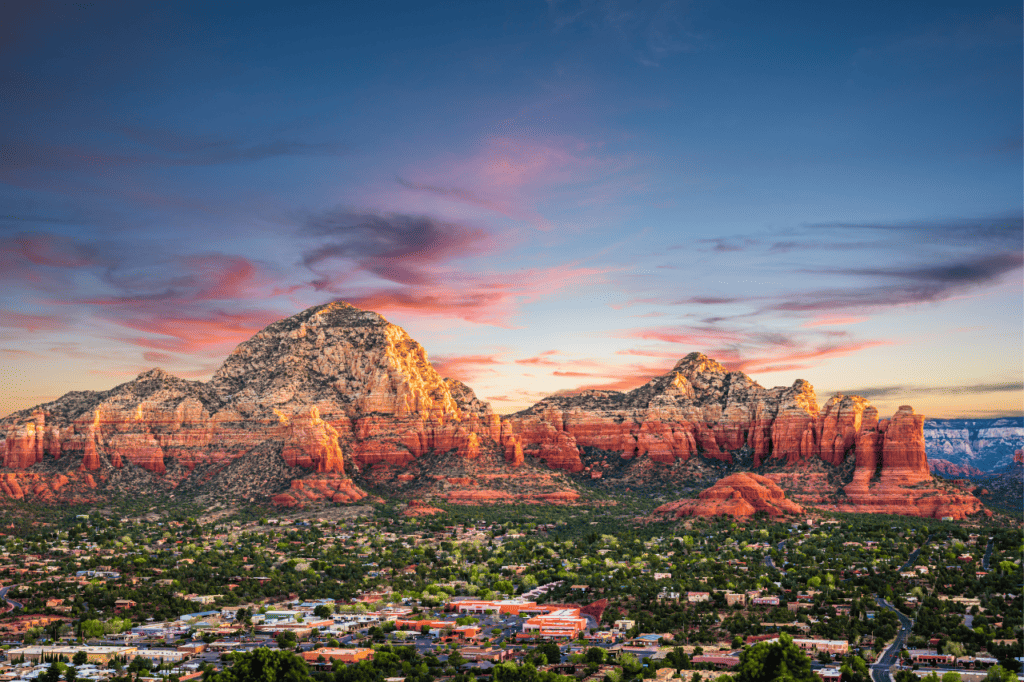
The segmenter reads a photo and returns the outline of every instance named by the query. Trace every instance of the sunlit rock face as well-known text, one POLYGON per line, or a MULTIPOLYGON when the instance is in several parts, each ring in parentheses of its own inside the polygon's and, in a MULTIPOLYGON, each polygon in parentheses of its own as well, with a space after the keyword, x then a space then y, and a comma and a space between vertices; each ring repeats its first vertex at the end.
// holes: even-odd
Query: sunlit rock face
POLYGON ((676 519, 688 516, 714 516, 727 515, 735 517, 749 517, 760 511, 774 517, 789 514, 801 514, 805 511, 801 506, 786 498, 784 491, 772 480, 754 473, 740 472, 722 479, 709 488, 700 493, 698 499, 682 500, 658 507, 653 513, 657 516, 676 519))
MULTIPOLYGON (((625 460, 675 467, 696 458, 734 469, 798 471, 823 464, 847 472, 844 490, 825 490, 816 478, 816 494, 846 509, 960 517, 981 509, 976 499, 932 490, 922 434, 923 418, 905 406, 890 420, 882 420, 863 397, 836 395, 820 409, 813 389, 806 381, 769 389, 697 352, 684 357, 671 371, 629 392, 595 391, 549 397, 521 413, 500 418, 463 383, 438 375, 420 344, 379 315, 340 302, 314 307, 271 325, 235 349, 208 383, 178 379, 157 368, 106 392, 77 392, 0 420, 0 450, 4 469, 0 493, 9 498, 55 501, 139 493, 151 490, 196 492, 218 487, 244 497, 269 497, 284 507, 320 501, 355 502, 366 497, 357 481, 369 481, 385 494, 392 486, 411 495, 418 480, 442 481, 430 489, 447 500, 471 503, 506 500, 577 501, 580 492, 565 474, 594 478, 582 461, 583 449, 595 449, 625 460), (427 455, 441 458, 430 475, 422 463, 427 455)), ((741 490, 734 512, 749 503, 741 490)))
MULTIPOLYGON (((820 410, 813 386, 799 379, 792 386, 766 389, 741 372, 728 372, 721 364, 696 352, 680 360, 670 372, 630 392, 589 391, 574 395, 553 396, 503 421, 503 435, 512 434, 525 453, 545 460, 550 466, 576 472, 582 470, 581 449, 591 447, 619 454, 628 459, 646 456, 662 464, 682 463, 696 456, 733 463, 748 457, 752 469, 787 467, 796 470, 817 461, 852 471, 852 481, 842 490, 814 490, 818 497, 804 495, 810 501, 832 505, 843 510, 960 518, 983 510, 979 500, 966 493, 952 493, 933 484, 925 453, 922 416, 903 406, 891 419, 879 420, 877 410, 860 396, 833 395, 820 410)), ((820 482, 808 476, 808 488, 820 487, 820 482)), ((736 510, 744 509, 746 502, 736 501, 736 510)))
MULTIPOLYGON (((257 446, 269 444, 287 466, 335 476, 291 489, 278 501, 292 505, 313 494, 339 501, 363 497, 353 484, 333 484, 346 479, 347 468, 383 464, 400 467, 429 451, 449 452, 469 458, 478 456, 483 445, 500 441, 501 421, 463 383, 438 376, 424 350, 402 330, 378 315, 339 302, 310 309, 272 325, 236 348, 209 383, 186 381, 155 369, 107 392, 69 394, 59 400, 3 419, 4 440, 0 448, 5 469, 19 471, 42 465, 50 472, 61 458, 76 472, 94 472, 102 483, 129 464, 156 475, 170 489, 188 482, 197 468, 204 470, 252 455, 257 446)), ((27 493, 12 479, 9 497, 24 497, 27 493)), ((509 459, 514 465, 517 455, 513 445, 509 459)))

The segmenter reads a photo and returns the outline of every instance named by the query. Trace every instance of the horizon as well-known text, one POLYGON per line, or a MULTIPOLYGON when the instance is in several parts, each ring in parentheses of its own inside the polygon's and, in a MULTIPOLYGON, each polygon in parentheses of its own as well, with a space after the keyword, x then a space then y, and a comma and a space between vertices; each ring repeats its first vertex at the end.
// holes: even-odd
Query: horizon
POLYGON ((803 6, 796 3, 548 0, 488 3, 391 3, 388 11, 317 3, 65 4, 43 1, 0 8, 4 127, 0 137, 0 418, 79 390, 107 390, 155 366, 182 378, 207 380, 232 349, 267 325, 313 306, 341 299, 384 316, 422 344, 440 374, 462 380, 499 413, 511 414, 557 392, 631 389, 667 372, 689 352, 698 351, 766 386, 788 386, 802 377, 821 395, 862 395, 887 416, 904 403, 932 419, 1018 418, 1024 415, 1024 215, 1022 7, 1010 1, 803 6))

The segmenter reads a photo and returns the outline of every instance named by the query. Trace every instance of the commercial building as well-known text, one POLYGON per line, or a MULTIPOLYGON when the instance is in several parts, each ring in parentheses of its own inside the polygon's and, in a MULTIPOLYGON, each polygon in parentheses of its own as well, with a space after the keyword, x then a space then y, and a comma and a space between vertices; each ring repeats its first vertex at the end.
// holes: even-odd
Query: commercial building
POLYGON ((561 609, 542 615, 535 616, 524 622, 521 637, 538 637, 544 639, 559 639, 564 638, 571 639, 576 637, 587 628, 587 619, 580 617, 580 608, 561 609))
POLYGON ((92 663, 107 664, 116 657, 122 657, 127 659, 134 658, 138 651, 137 647, 103 646, 46 646, 42 645, 12 649, 7 652, 8 659, 13 661, 22 660, 29 662, 36 662, 52 660, 62 657, 71 660, 79 651, 84 651, 87 656, 87 662, 92 663))
POLYGON ((326 661, 338 660, 345 663, 352 663, 373 659, 374 650, 370 648, 353 648, 349 649, 341 648, 320 648, 302 654, 303 658, 308 662, 316 662, 322 657, 326 661))

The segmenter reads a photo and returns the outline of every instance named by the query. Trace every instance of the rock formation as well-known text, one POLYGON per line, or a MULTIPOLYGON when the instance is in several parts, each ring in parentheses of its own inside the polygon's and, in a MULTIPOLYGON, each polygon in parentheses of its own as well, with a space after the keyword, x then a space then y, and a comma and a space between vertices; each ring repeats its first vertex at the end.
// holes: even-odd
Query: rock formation
POLYGON ((688 516, 708 516, 729 515, 735 517, 749 517, 758 512, 764 512, 771 516, 779 516, 787 514, 801 514, 805 511, 801 506, 786 498, 783 490, 773 481, 763 476, 747 472, 740 472, 722 479, 699 494, 698 499, 679 500, 656 508, 653 514, 676 519, 688 516))
POLYGON ((958 478, 969 478, 983 475, 982 471, 969 465, 959 465, 944 459, 936 459, 928 458, 928 464, 929 468, 932 473, 938 474, 945 478, 955 479, 958 478))
POLYGON ((739 469, 800 471, 823 466, 846 482, 844 490, 823 490, 826 473, 817 473, 815 499, 854 511, 882 511, 958 517, 981 509, 976 499, 934 489, 924 450, 923 417, 903 406, 891 420, 881 419, 863 397, 836 395, 820 409, 813 389, 806 381, 769 389, 697 352, 684 357, 671 371, 628 393, 598 391, 552 396, 518 414, 500 418, 463 383, 439 376, 418 343, 379 315, 339 303, 318 306, 271 325, 235 349, 208 383, 182 380, 156 368, 106 392, 77 392, 0 420, 3 495, 16 499, 69 500, 156 490, 194 492, 222 486, 225 494, 271 497, 277 505, 298 506, 318 501, 354 502, 366 497, 358 482, 407 497, 437 497, 456 502, 524 501, 574 503, 581 486, 571 478, 609 481, 603 470, 585 466, 583 457, 598 451, 603 459, 641 464, 656 477, 659 468, 706 462, 721 474, 739 469))

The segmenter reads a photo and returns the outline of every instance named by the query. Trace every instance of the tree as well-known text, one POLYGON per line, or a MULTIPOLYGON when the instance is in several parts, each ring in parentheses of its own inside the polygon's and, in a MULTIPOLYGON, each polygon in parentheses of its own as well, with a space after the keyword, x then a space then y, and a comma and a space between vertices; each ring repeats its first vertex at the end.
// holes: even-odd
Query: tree
POLYGON ((46 626, 47 633, 54 642, 58 641, 66 626, 62 620, 54 620, 46 626))
POLYGON ((308 667, 303 659, 294 653, 286 651, 277 651, 265 648, 260 648, 250 652, 243 652, 236 654, 234 666, 210 677, 211 682, 306 682, 312 680, 308 667))
POLYGON ((625 675, 633 676, 640 672, 642 668, 642 665, 639 659, 632 653, 624 653, 619 657, 618 662, 622 668, 625 675))
POLYGON ((865 660, 859 656, 854 655, 847 658, 840 668, 841 678, 841 682, 870 682, 870 673, 865 660))
POLYGON ((276 641, 280 649, 285 649, 295 647, 297 640, 295 633, 289 630, 278 632, 276 636, 276 641))
POLYGON ((779 640, 771 642, 762 642, 746 649, 739 656, 740 661, 737 667, 736 682, 816 682, 817 678, 812 671, 810 658, 794 644, 792 637, 786 634, 781 634, 779 640))
POLYGON ((966 651, 964 646, 961 642, 949 641, 943 646, 943 653, 958 656, 964 656, 966 651))
POLYGON ((586 652, 584 660, 588 663, 594 663, 601 664, 605 662, 607 654, 603 648, 597 647, 591 647, 586 652))
POLYGON ((1016 682, 1016 674, 1000 665, 994 665, 989 670, 985 678, 985 682, 1016 682))
POLYGON ((72 659, 72 663, 77 666, 86 664, 88 660, 88 656, 86 652, 80 650, 75 653, 72 659))
POLYGON ((548 664, 556 664, 561 662, 561 652, 557 644, 550 642, 542 643, 536 648, 536 652, 544 655, 548 664))
POLYGON ((961 682, 961 677, 959 673, 954 671, 950 671, 943 674, 941 678, 941 682, 961 682))

